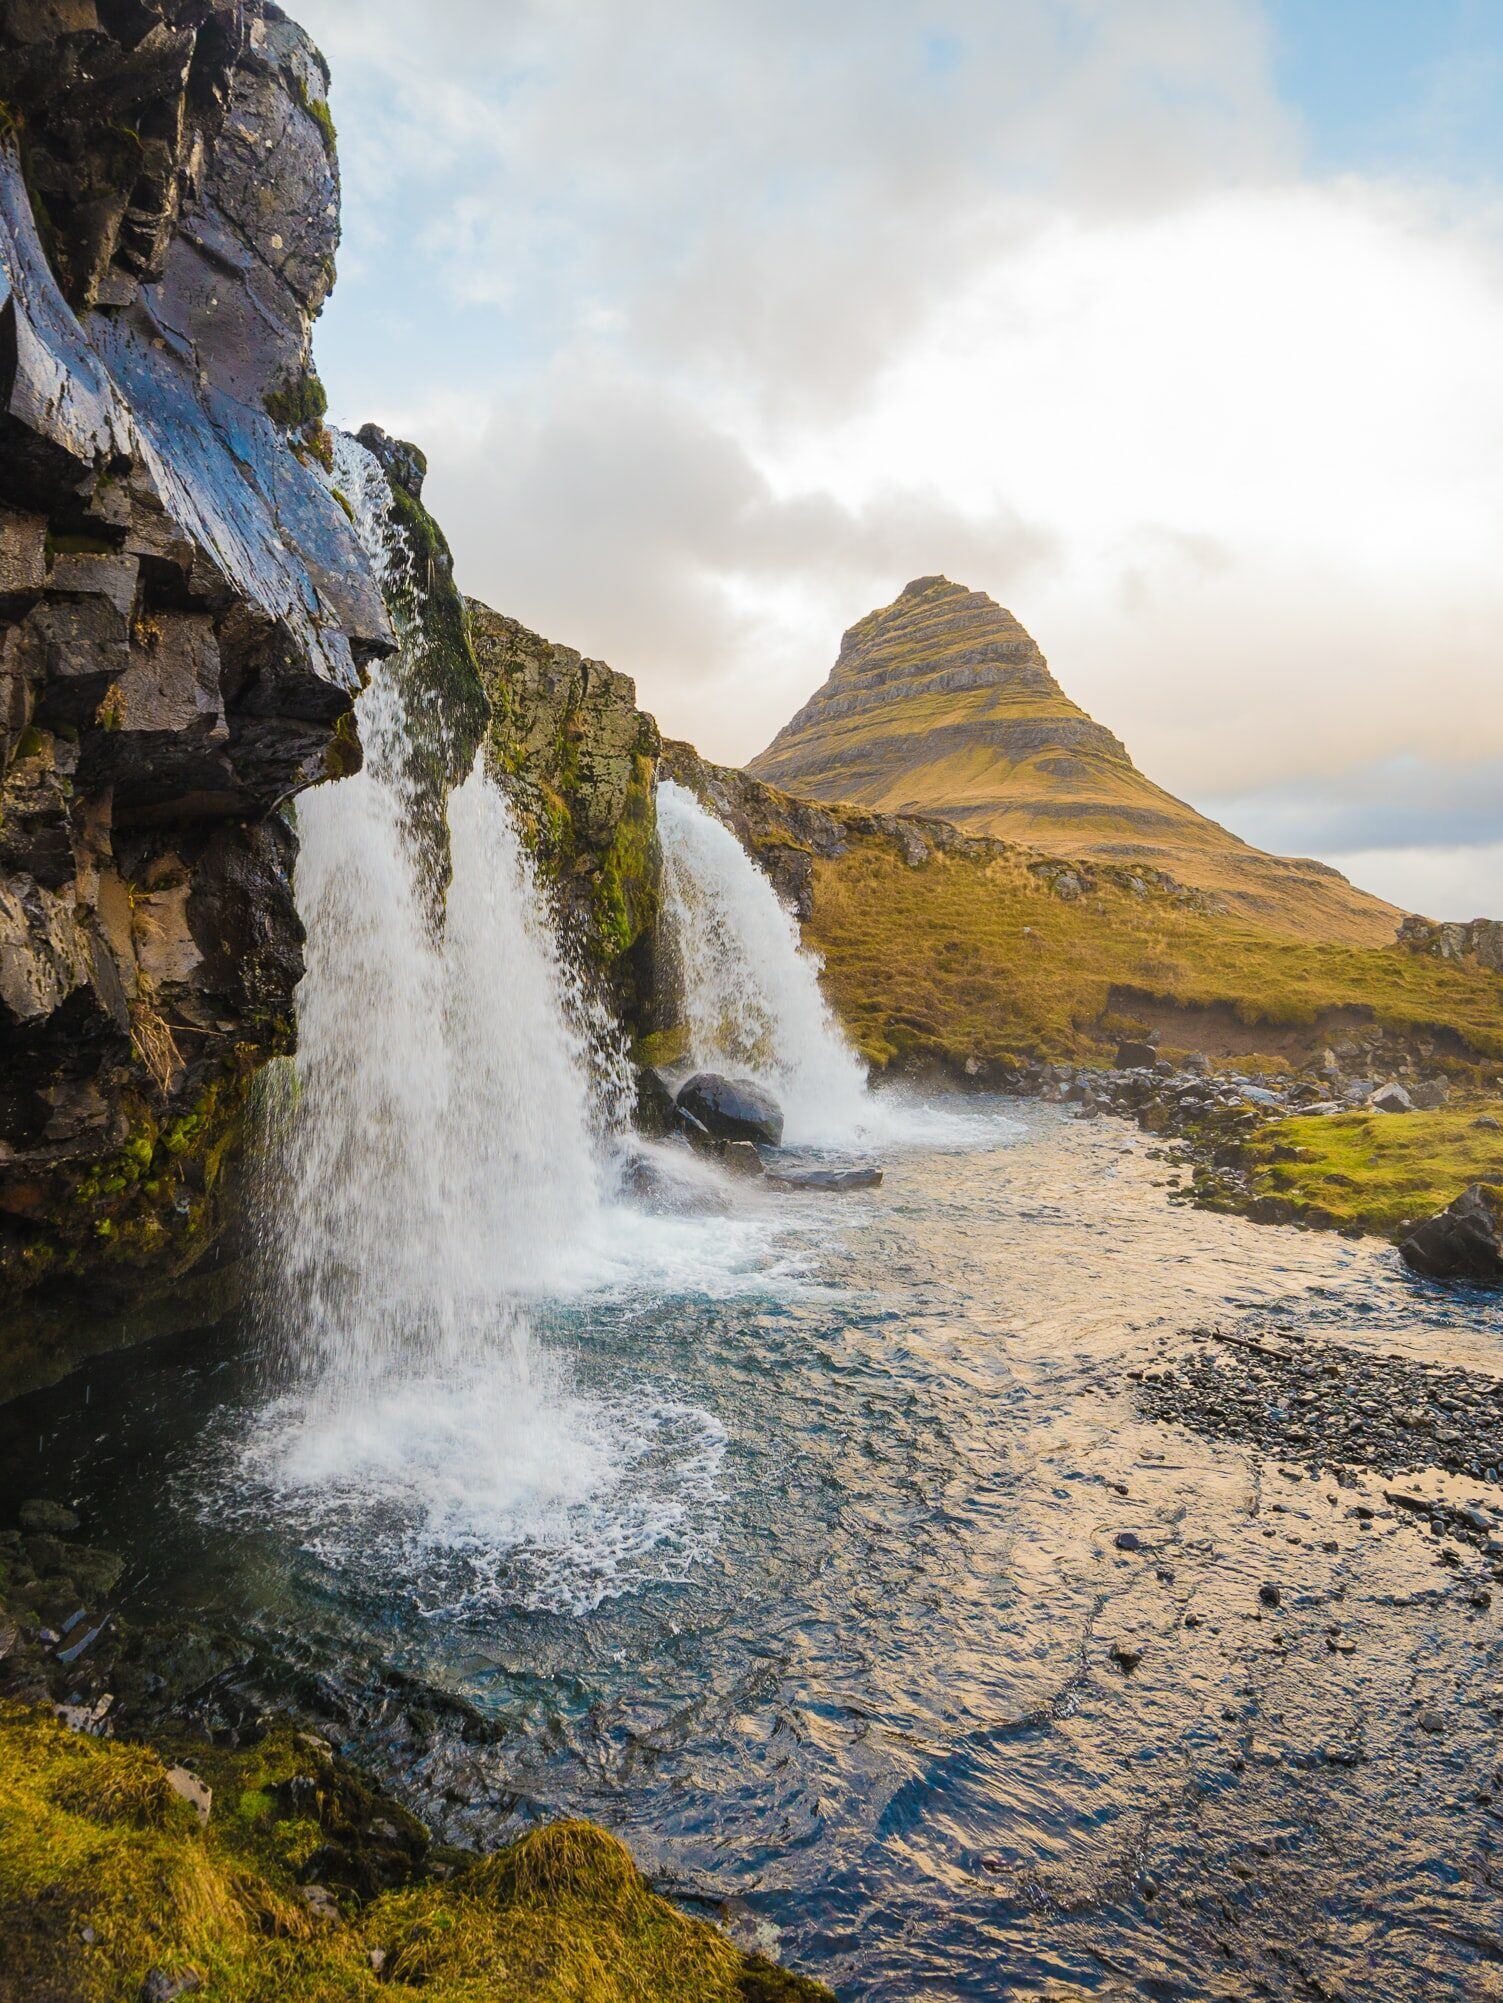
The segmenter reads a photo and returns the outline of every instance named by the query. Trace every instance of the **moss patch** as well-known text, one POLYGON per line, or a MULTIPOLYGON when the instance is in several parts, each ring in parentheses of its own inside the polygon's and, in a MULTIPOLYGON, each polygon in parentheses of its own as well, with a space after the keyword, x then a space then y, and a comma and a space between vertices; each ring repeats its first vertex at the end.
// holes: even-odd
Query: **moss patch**
POLYGON ((1503 1117, 1503 1104, 1395 1115, 1371 1113, 1285 1119, 1268 1125, 1246 1147, 1255 1196, 1289 1203, 1296 1221, 1392 1237, 1446 1207, 1471 1184, 1503 1181, 1503 1131, 1476 1125, 1479 1116, 1503 1117))
POLYGON ((405 1884, 366 1897, 353 1888, 307 1897, 341 1812, 339 1774, 312 1743, 279 1729, 253 1749, 182 1748, 214 1796, 206 1827, 168 1781, 168 1759, 150 1748, 75 1735, 39 1709, 0 1704, 0 2003, 107 2003, 137 1995, 151 1970, 197 1975, 205 2003, 326 2003, 390 1994, 390 1984, 418 1988, 435 2003, 482 2003, 486 1998, 575 2000, 579 2003, 765 2000, 816 2003, 830 1992, 739 1951, 726 1937, 655 1896, 616 1839, 586 1823, 562 1822, 536 1830, 491 1858, 444 1858, 444 1878, 419 1861, 405 1884))

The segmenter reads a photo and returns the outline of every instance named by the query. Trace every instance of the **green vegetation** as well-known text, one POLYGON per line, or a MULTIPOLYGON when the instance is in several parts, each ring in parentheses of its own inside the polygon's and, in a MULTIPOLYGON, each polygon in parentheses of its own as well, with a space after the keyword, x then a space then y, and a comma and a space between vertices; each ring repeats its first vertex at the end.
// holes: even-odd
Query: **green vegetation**
POLYGON ((928 1060, 953 1066, 969 1057, 1109 1060, 1117 1016, 1149 1016, 1161 1026, 1166 1048, 1304 1062, 1346 1022, 1367 1021, 1402 1034, 1434 1032, 1456 1052, 1447 1065, 1462 1082, 1481 1083, 1503 1057, 1503 976, 1391 949, 1304 943, 1199 908, 1157 888, 1128 889, 1120 877, 1081 866, 1074 878, 1049 877, 1026 852, 997 847, 935 855, 914 869, 890 840, 868 836, 835 861, 816 858, 814 912, 804 934, 825 959, 828 992, 862 1050, 875 1065, 928 1060))
POLYGON ((293 74, 293 87, 298 103, 319 128, 327 152, 332 162, 337 157, 337 132, 327 100, 312 95, 301 75, 293 74))
POLYGON ((110 2003, 139 1995, 150 1971, 197 1978, 203 2003, 333 2003, 419 1988, 434 2003, 542 2003, 682 2003, 817 2003, 828 1991, 741 1952, 721 1934, 654 1895, 614 1837, 577 1820, 535 1830, 490 1858, 429 1851, 421 1827, 335 1764, 320 1743, 279 1727, 253 1748, 230 1750, 187 1741, 163 1755, 146 1746, 75 1734, 39 1709, 0 1704, 0 2003, 110 2003), (176 1756, 213 1792, 207 1822, 175 1789, 168 1768, 176 1756), (361 1829, 382 1832, 363 1857, 361 1829))
POLYGON ((656 923, 658 900, 656 863, 655 760, 639 751, 632 755, 631 776, 625 804, 609 847, 602 858, 596 897, 597 920, 602 948, 608 961, 619 958, 656 923))
POLYGON ((1321 1117, 1296 1117, 1268 1124, 1245 1148, 1256 1198, 1290 1206, 1293 1221, 1393 1237, 1446 1207, 1472 1183, 1503 1183, 1503 1129, 1478 1125, 1479 1117, 1503 1117, 1503 1102, 1407 1114, 1358 1113, 1321 1117))
POLYGON ((285 429, 302 431, 314 427, 321 427, 328 408, 326 391, 315 371, 310 367, 306 367, 264 396, 264 407, 274 422, 285 429))

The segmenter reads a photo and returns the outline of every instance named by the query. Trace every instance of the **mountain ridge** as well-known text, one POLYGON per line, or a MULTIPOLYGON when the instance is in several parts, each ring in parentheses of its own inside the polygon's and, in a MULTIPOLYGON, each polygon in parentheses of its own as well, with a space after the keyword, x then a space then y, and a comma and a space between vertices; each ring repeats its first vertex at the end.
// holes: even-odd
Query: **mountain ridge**
POLYGON ((1325 863, 1267 855, 1154 783, 1136 766, 1121 739, 1066 696, 1033 638, 1016 618, 988 596, 937 574, 913 579, 894 600, 847 628, 831 676, 746 769, 757 777, 809 798, 857 803, 883 812, 937 815, 963 828, 1094 861, 1156 869, 1220 899, 1231 912, 1270 929, 1352 943, 1389 943, 1403 913, 1356 887, 1325 863))

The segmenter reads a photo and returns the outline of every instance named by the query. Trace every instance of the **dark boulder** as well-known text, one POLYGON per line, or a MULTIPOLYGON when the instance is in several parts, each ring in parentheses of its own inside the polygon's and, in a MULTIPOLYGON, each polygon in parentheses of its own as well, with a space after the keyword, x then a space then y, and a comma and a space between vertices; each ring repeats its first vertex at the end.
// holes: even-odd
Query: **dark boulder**
POLYGON ((1150 1069, 1157 1063, 1159 1054, 1156 1043, 1145 1039, 1126 1039, 1119 1044, 1114 1061, 1114 1068, 1119 1070, 1150 1069))
POLYGON ((635 1076, 634 1124, 639 1132, 651 1138, 665 1138, 679 1130, 680 1121, 672 1089, 659 1071, 651 1067, 640 1067, 635 1076))
POLYGON ((718 1139, 758 1142, 776 1147, 781 1144, 784 1124, 783 1114, 775 1099, 763 1088, 749 1079, 732 1080, 715 1073, 698 1073, 679 1090, 676 1103, 681 1112, 689 1114, 718 1139))
POLYGON ((1503 1187, 1481 1183, 1472 1185, 1446 1209, 1419 1226, 1400 1246, 1401 1256, 1412 1269, 1430 1278, 1460 1279, 1503 1286, 1503 1187))

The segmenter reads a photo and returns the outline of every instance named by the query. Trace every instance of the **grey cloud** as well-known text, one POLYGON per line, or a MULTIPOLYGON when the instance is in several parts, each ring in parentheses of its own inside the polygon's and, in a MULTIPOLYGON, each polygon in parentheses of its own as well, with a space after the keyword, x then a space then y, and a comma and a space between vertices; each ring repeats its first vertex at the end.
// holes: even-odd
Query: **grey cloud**
POLYGON ((1472 847, 1503 842, 1503 759, 1466 766, 1452 766, 1422 758, 1385 760, 1325 777, 1318 793, 1306 786, 1289 786, 1211 801, 1209 810, 1249 839, 1280 852, 1318 853, 1472 847))
POLYGON ((722 754, 754 752, 827 672, 844 625, 924 570, 943 569, 1004 592, 1053 560, 1050 538, 1007 511, 979 521, 922 489, 895 487, 856 510, 822 492, 777 494, 737 440, 688 402, 652 382, 571 370, 550 380, 545 395, 502 403, 468 445, 442 442, 428 496, 450 534, 465 587, 548 634, 633 672, 669 727, 699 735, 705 719, 722 754), (777 605, 786 606, 800 637, 791 639, 777 605), (733 709, 734 725, 715 725, 733 709))

